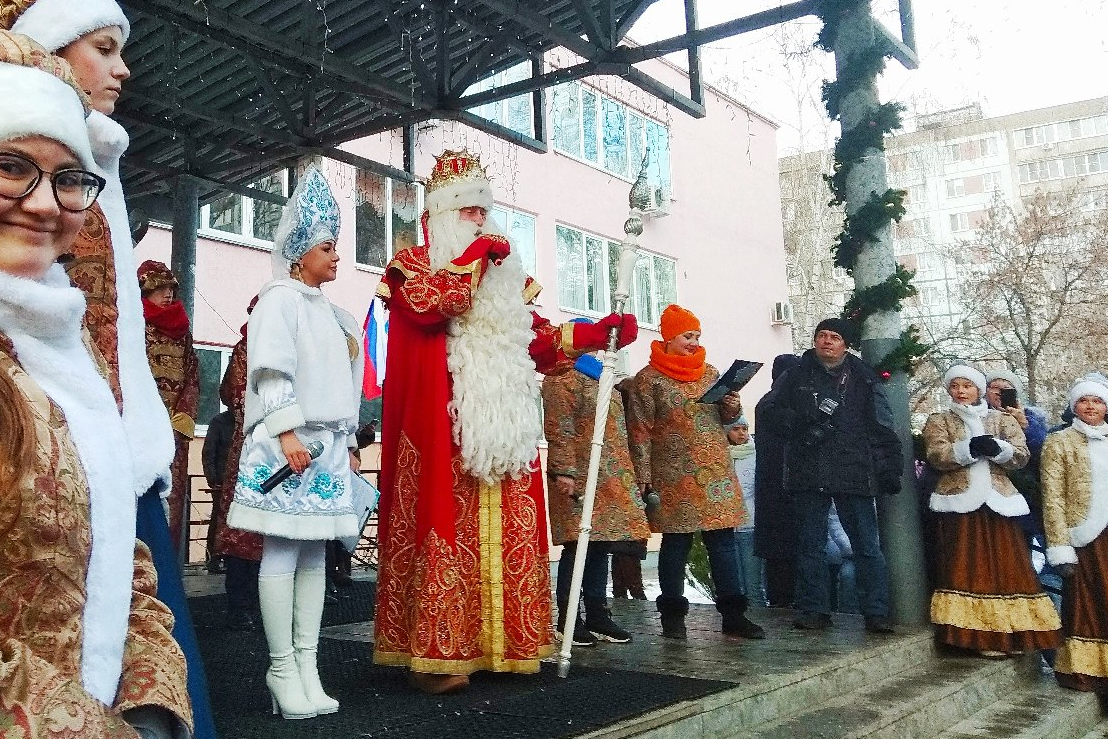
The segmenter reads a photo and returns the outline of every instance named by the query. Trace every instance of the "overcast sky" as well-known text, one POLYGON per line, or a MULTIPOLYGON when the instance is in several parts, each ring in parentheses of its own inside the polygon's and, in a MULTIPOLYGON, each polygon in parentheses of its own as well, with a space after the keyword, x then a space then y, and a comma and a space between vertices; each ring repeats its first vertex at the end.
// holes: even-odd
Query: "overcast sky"
MULTIPOLYGON (((896 99, 923 113, 980 101, 987 116, 998 115, 1108 95, 1108 0, 915 0, 914 5, 921 68, 909 72, 892 61, 880 83, 883 100, 896 99)), ((797 70, 801 65, 795 57, 787 66, 782 45, 805 49, 820 28, 817 20, 809 19, 788 24, 786 44, 780 28, 753 32, 719 42, 705 54, 705 75, 711 81, 725 75, 732 79, 732 90, 742 101, 782 124, 777 138, 782 154, 796 150, 804 138, 812 149, 812 121, 803 121, 793 91, 799 85, 811 87, 797 70)), ((677 34, 683 26, 683 0, 658 0, 631 31, 631 37, 642 44, 677 34)), ((778 5, 766 0, 698 0, 702 28, 778 5)), ((874 0, 875 12, 899 35, 896 0, 874 0)), ((831 56, 814 50, 809 72, 811 79, 832 73, 831 56)), ((816 116, 815 106, 809 104, 808 118, 816 116)))

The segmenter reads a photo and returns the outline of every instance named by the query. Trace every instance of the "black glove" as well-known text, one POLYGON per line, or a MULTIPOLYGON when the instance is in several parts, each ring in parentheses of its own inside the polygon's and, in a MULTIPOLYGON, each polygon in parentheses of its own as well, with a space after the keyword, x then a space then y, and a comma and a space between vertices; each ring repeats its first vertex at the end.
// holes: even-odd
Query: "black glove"
POLYGON ((1001 450, 1000 446, 992 435, 983 435, 972 437, 969 441, 969 448, 970 454, 974 457, 993 457, 999 455, 1001 450))
POLYGON ((876 487, 878 494, 885 495, 893 495, 898 494, 901 490, 902 481, 900 475, 883 475, 876 478, 876 487))
POLYGON ((1064 564, 1054 565, 1053 568, 1057 574, 1066 579, 1072 578, 1076 573, 1076 565, 1072 563, 1066 563, 1064 564))

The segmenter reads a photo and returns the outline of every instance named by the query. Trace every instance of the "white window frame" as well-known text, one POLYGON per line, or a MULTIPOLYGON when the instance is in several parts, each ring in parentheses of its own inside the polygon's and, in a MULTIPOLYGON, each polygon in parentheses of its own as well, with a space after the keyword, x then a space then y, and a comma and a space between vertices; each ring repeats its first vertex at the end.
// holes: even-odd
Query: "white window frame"
MULTIPOLYGON (((630 137, 631 115, 642 120, 641 143, 639 150, 645 153, 648 144, 647 123, 653 123, 666 131, 667 143, 672 152, 672 131, 668 125, 622 102, 580 82, 570 82, 556 87, 567 88, 572 87, 577 94, 578 130, 579 150, 575 152, 560 147, 551 130, 551 148, 556 152, 617 178, 630 183, 637 177, 641 162, 632 162, 630 137), (605 165, 606 151, 603 144, 602 112, 606 101, 624 109, 624 136, 627 146, 628 172, 622 173, 608 169, 605 165), (586 91, 596 97, 595 120, 593 130, 596 138, 597 162, 584 157, 585 137, 586 133, 583 121, 584 109, 582 95, 586 91)), ((656 186, 663 185, 666 197, 672 197, 672 163, 663 183, 650 182, 656 186)), ((557 114, 553 109, 555 95, 561 93, 551 92, 551 118, 557 114)))
MULTIPOLYGON (((357 242, 357 215, 354 216, 355 242, 354 260, 356 269, 382 274, 384 269, 395 255, 393 251, 393 185, 398 181, 393 178, 371 173, 377 176, 383 176, 386 182, 385 203, 385 254, 384 265, 378 266, 358 261, 357 242)), ((423 245, 424 239, 420 218, 425 208, 425 188, 423 184, 416 182, 417 194, 416 217, 416 245, 423 245)), ((361 205, 355 202, 355 210, 361 205)), ((410 183, 399 182, 404 185, 410 183)))
MULTIPOLYGON (((611 248, 620 244, 618 241, 562 223, 556 223, 555 243, 557 243, 557 229, 561 228, 579 234, 581 238, 582 248, 582 255, 579 267, 583 282, 587 284, 588 273, 586 239, 598 240, 602 246, 604 257, 601 261, 599 279, 601 284, 609 288, 602 293, 602 301, 599 308, 566 305, 562 298, 561 284, 559 283, 557 292, 559 309, 568 313, 598 318, 608 315, 611 311, 611 296, 610 292, 611 278, 608 255, 611 248)), ((627 308, 632 311, 637 305, 637 272, 643 268, 649 272, 648 277, 652 291, 657 291, 658 285, 655 273, 655 258, 667 260, 674 264, 674 283, 673 288, 674 302, 678 302, 676 277, 677 273, 677 260, 667 255, 640 250, 640 256, 633 279, 627 308)), ((653 321, 641 321, 639 325, 656 330, 660 324, 660 310, 655 306, 656 315, 653 321)), ((568 265, 558 263, 557 267, 559 276, 564 274, 568 265)))
MULTIPOLYGON (((210 226, 211 212, 211 204, 206 204, 200 207, 200 221, 198 231, 199 236, 213 240, 222 241, 271 250, 273 245, 271 240, 255 237, 253 232, 254 224, 254 211, 255 199, 233 193, 225 193, 226 197, 236 198, 240 201, 242 209, 242 230, 238 232, 215 228, 210 226)), ((282 183, 282 195, 287 197, 289 190, 289 172, 287 168, 280 171, 282 183)))
MULTIPOLYGON (((513 216, 520 216, 531 219, 532 225, 532 252, 529 256, 531 262, 525 261, 523 266, 527 274, 536 279, 538 250, 537 238, 538 218, 537 214, 522 210, 498 203, 494 203, 493 207, 487 216, 492 219, 494 211, 499 211, 505 215, 506 221, 513 216)), ((511 242, 511 231, 506 226, 502 229, 511 242)), ((512 247, 516 246, 513 241, 512 247)))
POLYGON ((946 192, 947 198, 955 198, 964 196, 966 194, 965 179, 963 178, 955 178, 946 180, 946 192))
POLYGON ((1014 136, 1016 149, 1025 148, 1064 141, 1076 140, 1095 136, 1108 134, 1108 115, 1102 114, 1017 129, 1014 136), (1073 129, 1075 123, 1078 127, 1078 133, 1074 136, 1073 129))
MULTIPOLYGON (((210 344, 206 344, 197 342, 193 345, 195 350, 215 351, 221 355, 219 375, 219 381, 216 386, 216 396, 219 406, 219 413, 228 409, 223 403, 219 396, 218 389, 220 383, 225 375, 230 359, 233 350, 233 346, 210 344)), ((200 437, 205 437, 207 433, 209 419, 196 419, 196 435, 200 437)))
MULTIPOLYGON (((473 114, 521 134, 533 138, 535 133, 534 108, 530 92, 467 109, 473 114), (527 103, 527 130, 521 131, 511 126, 507 115, 508 105, 523 98, 527 103)), ((531 61, 527 60, 474 83, 464 92, 463 97, 496 88, 502 87, 531 77, 531 61), (521 77, 518 73, 521 69, 525 72, 521 77)))

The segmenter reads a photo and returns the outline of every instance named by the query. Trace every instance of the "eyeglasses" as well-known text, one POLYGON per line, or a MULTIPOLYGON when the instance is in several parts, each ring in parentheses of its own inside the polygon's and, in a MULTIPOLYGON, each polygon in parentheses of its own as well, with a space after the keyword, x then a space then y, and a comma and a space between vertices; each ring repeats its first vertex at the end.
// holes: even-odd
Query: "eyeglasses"
POLYGON ((67 169, 54 172, 47 172, 30 159, 21 155, 6 152, 0 154, 0 196, 18 200, 26 197, 34 191, 44 175, 48 175, 55 200, 62 209, 72 212, 85 211, 93 205, 106 184, 105 179, 91 172, 79 169, 67 169))

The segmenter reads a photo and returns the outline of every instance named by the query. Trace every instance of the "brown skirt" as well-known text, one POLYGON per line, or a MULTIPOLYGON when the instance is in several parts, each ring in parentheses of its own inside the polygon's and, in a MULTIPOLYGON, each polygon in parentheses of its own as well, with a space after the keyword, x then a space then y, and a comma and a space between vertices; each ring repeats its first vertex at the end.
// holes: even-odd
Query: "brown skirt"
POLYGON ((1064 582, 1062 616, 1064 643, 1056 655, 1055 674, 1059 683, 1065 687, 1108 695, 1108 531, 1103 531, 1089 545, 1077 549, 1077 563, 1075 575, 1064 582))
POLYGON ((970 513, 935 513, 936 561, 936 585, 931 602, 931 618, 939 641, 958 647, 980 651, 1017 652, 1054 648, 1060 644, 1060 619, 1050 599, 1042 590, 1031 563, 1028 546, 1017 523, 984 506, 970 513))

